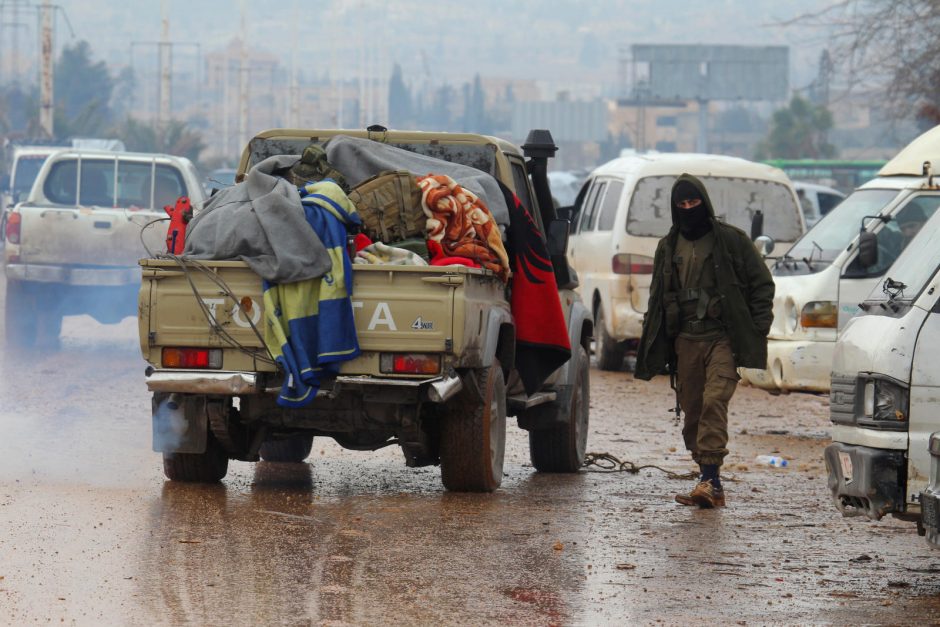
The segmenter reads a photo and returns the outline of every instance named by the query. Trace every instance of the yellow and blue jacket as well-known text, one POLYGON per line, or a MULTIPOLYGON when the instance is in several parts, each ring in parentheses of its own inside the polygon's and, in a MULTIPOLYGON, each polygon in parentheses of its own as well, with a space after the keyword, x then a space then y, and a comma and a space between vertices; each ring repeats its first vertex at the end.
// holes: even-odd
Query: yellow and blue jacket
POLYGON ((328 179, 320 182, 307 184, 299 190, 306 219, 323 243, 331 259, 332 269, 319 278, 283 284, 263 282, 265 319, 264 324, 265 344, 286 375, 277 403, 286 407, 302 407, 314 400, 323 376, 338 374, 341 362, 355 358, 360 352, 356 334, 351 300, 352 290, 352 269, 347 250, 347 228, 361 224, 356 208, 337 184, 328 179))

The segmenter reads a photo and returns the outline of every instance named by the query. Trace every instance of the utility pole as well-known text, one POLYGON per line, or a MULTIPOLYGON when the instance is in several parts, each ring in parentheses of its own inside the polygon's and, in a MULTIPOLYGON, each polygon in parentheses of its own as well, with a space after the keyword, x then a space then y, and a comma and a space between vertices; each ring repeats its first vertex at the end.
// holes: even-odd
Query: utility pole
POLYGON ((19 36, 20 30, 28 31, 28 23, 21 19, 21 11, 31 12, 36 11, 35 7, 29 5, 29 0, 0 0, 0 57, 3 61, 0 65, 0 82, 9 82, 18 83, 22 77, 22 57, 19 36), (9 37, 4 36, 4 31, 9 31, 9 37))
POLYGON ((161 0, 161 38, 158 44, 159 54, 159 68, 160 78, 158 120, 158 127, 162 133, 171 117, 172 62, 172 45, 169 38, 169 22, 167 6, 167 0, 161 0))
POLYGON ((40 8, 41 22, 41 63, 40 86, 40 127, 43 134, 48 138, 54 138, 54 99, 53 88, 54 68, 53 63, 54 35, 53 31, 54 23, 54 8, 49 0, 44 0, 40 8))

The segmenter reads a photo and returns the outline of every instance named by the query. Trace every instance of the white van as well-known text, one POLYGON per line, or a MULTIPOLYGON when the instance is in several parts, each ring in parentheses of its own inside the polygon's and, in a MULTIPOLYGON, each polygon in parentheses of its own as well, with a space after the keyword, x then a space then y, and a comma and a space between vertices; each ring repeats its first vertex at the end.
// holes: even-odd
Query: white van
MULTIPOLYGON (((825 451, 829 487, 836 506, 845 516, 865 516, 876 520, 888 514, 920 523, 922 491, 927 489, 931 456, 927 448, 930 435, 940 429, 940 416, 937 412, 937 394, 940 389, 940 362, 937 358, 937 347, 940 343, 940 211, 930 219, 861 304, 861 312, 848 322, 834 347, 830 401, 831 435, 833 442, 825 451)), ((936 534, 936 508, 932 525, 936 534)))
POLYGON ((762 216, 763 232, 775 241, 776 254, 781 254, 804 233, 804 220, 795 192, 788 177, 779 169, 737 158, 716 155, 671 153, 635 155, 615 159, 597 168, 589 175, 570 212, 572 227, 568 250, 569 262, 578 274, 582 299, 593 312, 595 323, 595 354, 600 368, 613 371, 621 367, 626 351, 634 347, 641 334, 643 317, 646 312, 655 251, 658 242, 671 228, 671 189, 678 174, 687 173, 702 179, 718 218, 756 235, 752 229, 756 216, 762 216))
POLYGON ((807 228, 811 227, 845 199, 846 195, 836 189, 822 185, 794 180, 793 184, 802 208, 807 228))
POLYGON ((940 126, 915 140, 882 168, 878 177, 862 185, 807 232, 771 269, 775 282, 774 319, 769 336, 767 369, 741 369, 743 382, 768 390, 829 392, 833 349, 840 330, 858 310, 858 303, 871 291, 910 240, 902 231, 906 221, 920 222, 931 217, 940 205, 940 192, 930 185, 931 177, 922 175, 924 164, 933 155, 935 163, 940 164, 940 126), (877 245, 878 259, 872 266, 863 266, 859 258, 860 232, 870 233, 877 245))

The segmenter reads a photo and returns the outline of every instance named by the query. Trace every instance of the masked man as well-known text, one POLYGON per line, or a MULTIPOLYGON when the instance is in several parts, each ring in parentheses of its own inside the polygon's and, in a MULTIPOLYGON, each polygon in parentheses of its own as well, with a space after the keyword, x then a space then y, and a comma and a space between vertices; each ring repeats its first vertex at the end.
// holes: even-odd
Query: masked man
POLYGON ((738 380, 736 367, 765 368, 767 360, 767 337, 773 318, 774 283, 766 266, 745 231, 717 220, 703 183, 691 175, 683 174, 676 181, 671 192, 672 228, 659 242, 655 255, 650 297, 637 356, 635 378, 647 380, 658 374, 675 374, 678 403, 684 414, 683 436, 686 447, 700 467, 701 478, 690 493, 675 496, 679 504, 709 508, 726 505, 719 470, 728 451, 727 411, 738 380))

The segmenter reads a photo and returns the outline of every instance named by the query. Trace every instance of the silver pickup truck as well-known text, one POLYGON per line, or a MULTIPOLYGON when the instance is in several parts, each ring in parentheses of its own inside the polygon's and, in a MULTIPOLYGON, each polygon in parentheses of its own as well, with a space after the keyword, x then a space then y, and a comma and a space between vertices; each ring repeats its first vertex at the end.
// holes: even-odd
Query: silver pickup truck
POLYGON ((27 199, 6 212, 4 232, 5 244, 4 255, 7 286, 5 318, 7 343, 12 346, 57 345, 63 315, 89 314, 101 323, 114 323, 137 313, 137 293, 140 282, 139 257, 165 251, 166 222, 153 222, 167 217, 162 207, 174 204, 179 196, 188 196, 196 210, 204 203, 204 192, 196 169, 188 159, 169 155, 64 149, 48 156, 27 199))
MULTIPOLYGON (((444 487, 457 491, 493 491, 502 482, 507 416, 517 416, 519 426, 529 432, 531 464, 541 472, 575 472, 581 467, 586 448, 589 404, 589 346, 593 330, 589 313, 575 292, 576 281, 564 257, 569 222, 556 219, 547 182, 547 157, 556 149, 547 131, 520 148, 502 140, 481 135, 382 131, 381 140, 400 149, 474 167, 488 173, 517 195, 546 239, 537 232, 553 262, 557 291, 540 292, 542 307, 561 307, 558 334, 572 353, 528 394, 522 381, 521 319, 511 305, 509 289, 521 290, 520 282, 508 286, 490 270, 456 265, 435 266, 353 265, 352 307, 361 354, 343 364, 337 375, 325 381, 310 404, 290 409, 275 403, 286 374, 268 354, 261 331, 267 317, 261 279, 244 261, 197 261, 179 257, 142 259, 139 326, 142 355, 149 363, 146 382, 153 395, 153 449, 163 454, 165 476, 176 481, 215 482, 226 476, 229 460, 301 462, 310 454, 313 437, 327 437, 352 450, 374 450, 390 445, 400 445, 409 466, 440 465, 444 487)), ((311 143, 323 142, 340 133, 365 139, 375 136, 371 132, 277 129, 256 135, 244 152, 238 174, 271 155, 299 155, 311 143)))

